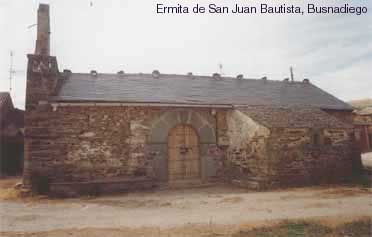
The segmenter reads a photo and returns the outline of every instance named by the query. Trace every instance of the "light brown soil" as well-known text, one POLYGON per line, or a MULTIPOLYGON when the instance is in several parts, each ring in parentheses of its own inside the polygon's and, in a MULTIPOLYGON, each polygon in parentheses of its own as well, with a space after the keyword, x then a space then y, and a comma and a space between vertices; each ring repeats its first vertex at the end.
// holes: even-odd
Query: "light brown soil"
MULTIPOLYGON (((36 232, 4 232, 0 233, 0 236, 17 237, 35 236, 40 237, 99 237, 103 236, 108 237, 141 237, 145 236, 164 237, 183 237, 187 236, 200 237, 229 237, 234 236, 238 237, 249 236, 244 234, 250 231, 254 231, 261 228, 265 228, 272 229, 275 233, 276 226, 289 221, 287 220, 283 221, 257 222, 244 223, 237 225, 217 225, 211 224, 207 225, 195 224, 188 224, 180 227, 168 228, 164 229, 153 227, 131 228, 86 228, 60 229, 48 231, 36 232)), ((347 223, 361 221, 367 221, 371 222, 371 217, 352 217, 348 218, 321 218, 301 219, 291 220, 291 222, 295 222, 314 223, 321 226, 335 229, 347 223)), ((334 237, 338 236, 331 233, 326 237, 334 237)))
POLYGON ((12 188, 18 183, 22 181, 22 178, 20 177, 4 177, 6 178, 1 178, 0 181, 0 188, 1 190, 5 189, 12 188))
MULTIPOLYGON (((324 223, 330 223, 335 225, 343 221, 372 216, 372 202, 371 198, 372 190, 367 188, 344 186, 299 188, 266 192, 254 192, 236 188, 222 186, 213 188, 168 190, 149 192, 142 192, 100 197, 85 197, 74 199, 48 199, 44 197, 35 197, 26 199, 4 200, 0 201, 0 236, 56 236, 60 237, 69 236, 135 236, 229 236, 243 228, 254 227, 276 223, 282 220, 305 219, 317 219, 324 223)), ((8 180, 5 185, 0 180, 0 187, 11 187, 8 180)))
POLYGON ((19 177, 6 177, 0 179, 0 191, 1 189, 0 196, 0 200, 16 200, 20 198, 19 191, 20 190, 15 189, 15 186, 16 184, 21 182, 23 180, 19 177))

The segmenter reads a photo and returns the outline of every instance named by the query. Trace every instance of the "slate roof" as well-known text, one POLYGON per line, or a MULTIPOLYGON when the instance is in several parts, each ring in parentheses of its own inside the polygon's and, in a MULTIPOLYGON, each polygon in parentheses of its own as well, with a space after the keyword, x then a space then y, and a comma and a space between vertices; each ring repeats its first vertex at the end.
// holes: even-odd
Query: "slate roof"
POLYGON ((159 78, 154 78, 152 74, 99 74, 95 76, 90 74, 70 73, 67 79, 63 80, 56 95, 52 100, 62 102, 99 102, 156 103, 189 104, 202 105, 297 105, 301 106, 308 105, 327 109, 348 110, 352 110, 351 106, 322 90, 310 83, 267 80, 259 79, 240 79, 228 77, 217 78, 204 76, 160 74, 159 78))
POLYGON ((7 117, 8 113, 14 109, 14 108, 11 97, 9 92, 0 92, 0 122, 1 122, 7 117))
POLYGON ((0 92, 0 136, 15 137, 19 135, 24 127, 24 111, 14 108, 11 97, 9 92, 0 92))
POLYGON ((296 128, 353 128, 352 124, 345 123, 333 116, 332 116, 318 108, 310 107, 279 107, 257 106, 247 107, 237 109, 242 112, 257 122, 258 122, 268 128, 289 128, 287 127, 296 128))
POLYGON ((13 105, 10 94, 9 92, 0 92, 0 110, 5 106, 11 106, 9 107, 13 108, 13 105))

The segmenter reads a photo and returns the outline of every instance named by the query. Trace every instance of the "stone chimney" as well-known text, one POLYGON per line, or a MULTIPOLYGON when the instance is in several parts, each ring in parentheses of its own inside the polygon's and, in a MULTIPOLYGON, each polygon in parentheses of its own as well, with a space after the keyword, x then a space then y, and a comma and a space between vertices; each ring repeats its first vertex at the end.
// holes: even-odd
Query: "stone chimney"
POLYGON ((49 102, 51 96, 54 96, 57 91, 58 85, 61 82, 60 77, 65 79, 72 73, 67 69, 63 74, 59 73, 57 60, 55 56, 50 56, 50 45, 49 6, 45 4, 40 4, 38 9, 37 18, 37 35, 36 46, 34 54, 28 54, 26 97, 25 113, 24 152, 23 181, 23 187, 28 188, 38 189, 37 185, 31 181, 42 178, 48 180, 55 177, 53 165, 49 163, 53 157, 52 153, 41 156, 34 151, 45 151, 47 148, 43 144, 45 139, 49 139, 52 135, 48 126, 50 117, 49 111, 52 111, 53 107, 49 102), (49 116, 40 116, 40 111, 45 112, 49 116), (44 177, 37 176, 42 173, 44 177))
POLYGON ((37 105, 41 101, 47 101, 49 97, 54 93, 58 82, 59 75, 58 65, 56 57, 50 55, 50 32, 49 5, 45 4, 40 4, 38 9, 37 18, 37 33, 36 46, 34 54, 28 54, 27 82, 26 91, 26 113, 28 108, 37 105))
POLYGON ((36 42, 35 55, 40 55, 49 56, 50 54, 50 22, 49 9, 49 5, 45 4, 40 4, 38 9, 37 20, 37 38, 36 42))

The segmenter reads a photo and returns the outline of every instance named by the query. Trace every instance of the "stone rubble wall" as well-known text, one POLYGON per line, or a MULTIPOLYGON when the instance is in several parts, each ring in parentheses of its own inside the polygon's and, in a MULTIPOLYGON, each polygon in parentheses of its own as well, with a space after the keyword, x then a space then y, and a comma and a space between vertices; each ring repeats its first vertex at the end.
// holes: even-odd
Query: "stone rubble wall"
POLYGON ((353 125, 353 116, 352 111, 334 110, 324 109, 322 110, 335 117, 341 121, 345 122, 351 125, 352 123, 353 125))
POLYGON ((281 128, 271 129, 272 135, 268 141, 268 157, 270 170, 269 181, 266 185, 268 187, 281 187, 311 185, 325 183, 335 183, 343 181, 351 176, 353 169, 353 158, 356 154, 353 153, 353 145, 347 129, 321 129, 315 132, 310 128, 299 129, 281 128), (313 138, 316 133, 317 139, 313 138))
MULTIPOLYGON (((33 177, 44 177, 51 183, 65 183, 94 182, 98 185, 106 180, 126 179, 137 185, 142 178, 156 182, 167 182, 168 136, 169 130, 179 124, 187 124, 193 127, 199 136, 201 168, 201 180, 206 181, 226 181, 254 189, 307 185, 328 182, 338 182, 351 174, 354 154, 352 147, 351 130, 339 128, 268 128, 238 110, 218 110, 195 108, 137 107, 113 106, 59 106, 54 110, 50 104, 38 104, 26 113, 25 161, 24 170, 25 184, 31 184, 33 177)), ((122 189, 123 185, 115 181, 111 186, 118 186, 122 189)))
POLYGON ((270 136, 270 132, 269 130, 238 110, 235 110, 228 113, 227 120, 228 127, 229 145, 227 151, 225 165, 225 170, 226 178, 241 186, 246 186, 252 188, 257 188, 266 181, 268 169, 267 158, 267 140, 270 136))
MULTIPOLYGON (((352 174, 358 155, 353 144, 352 134, 353 130, 349 127, 345 128, 337 128, 306 127, 302 128, 284 127, 275 127, 275 124, 270 128, 260 125, 259 121, 253 120, 246 114, 239 111, 228 112, 227 124, 229 128, 229 145, 227 151, 225 165, 225 176, 234 182, 242 186, 250 188, 262 189, 280 187, 299 186, 316 184, 341 182, 350 177, 352 174)), ((275 122, 275 117, 270 119, 275 122)))
POLYGON ((33 176, 42 176, 47 178, 50 183, 67 182, 82 182, 108 179, 148 177, 157 181, 167 181, 167 146, 169 130, 178 124, 183 123, 191 125, 198 133, 201 147, 202 178, 206 180, 219 177, 223 156, 217 146, 216 131, 216 117, 212 115, 210 109, 198 109, 109 106, 58 106, 54 112, 52 106, 47 104, 36 106, 34 110, 28 112, 26 120, 26 151, 29 157, 25 163, 26 183, 30 183, 33 176))

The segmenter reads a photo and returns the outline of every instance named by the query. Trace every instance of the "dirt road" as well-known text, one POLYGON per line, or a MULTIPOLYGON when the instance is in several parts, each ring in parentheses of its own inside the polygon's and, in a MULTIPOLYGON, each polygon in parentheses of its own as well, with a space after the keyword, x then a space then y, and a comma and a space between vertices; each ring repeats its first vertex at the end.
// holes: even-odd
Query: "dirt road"
POLYGON ((372 207, 371 190, 355 187, 338 187, 322 187, 293 189, 282 191, 260 192, 247 192, 246 190, 226 187, 179 190, 171 190, 125 194, 114 196, 60 200, 18 201, 0 201, 0 228, 2 232, 29 232, 50 231, 58 229, 107 228, 141 228, 145 227, 166 229, 181 227, 187 225, 240 225, 244 223, 268 221, 287 219, 322 217, 339 218, 348 218, 364 216, 372 216, 372 207))

